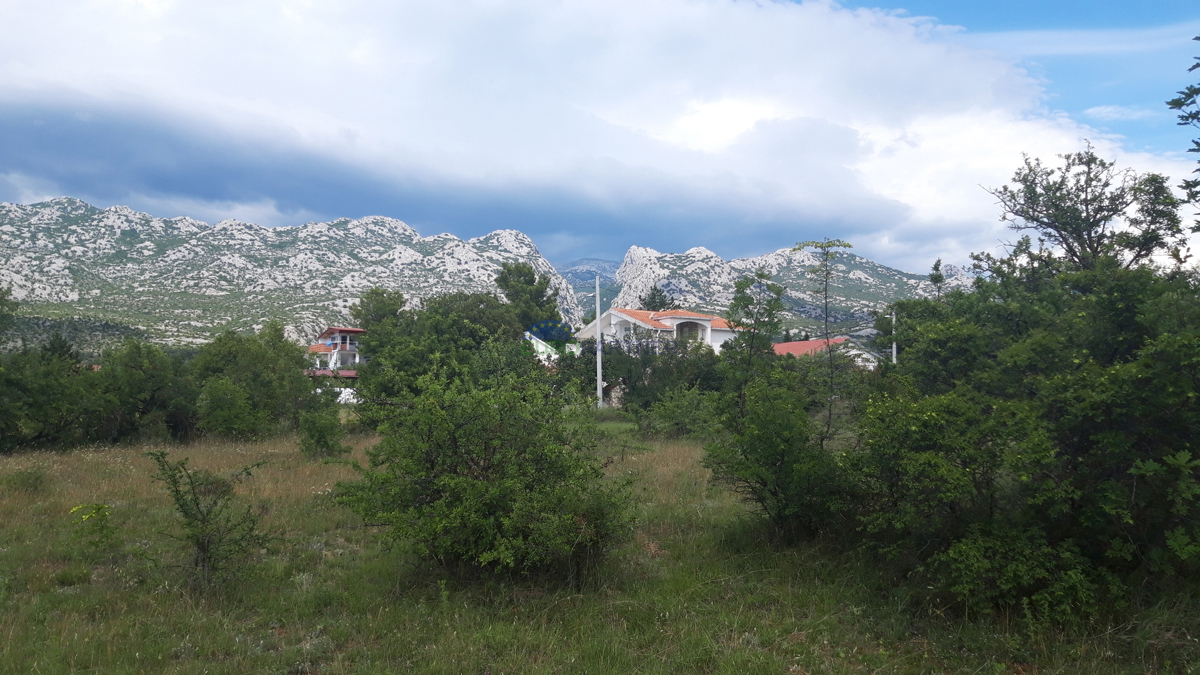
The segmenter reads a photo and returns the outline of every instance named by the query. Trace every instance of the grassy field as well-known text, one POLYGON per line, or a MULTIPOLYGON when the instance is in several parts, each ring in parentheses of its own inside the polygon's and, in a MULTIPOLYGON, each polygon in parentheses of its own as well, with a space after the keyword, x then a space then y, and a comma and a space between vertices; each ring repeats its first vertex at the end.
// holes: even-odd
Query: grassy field
MULTIPOLYGON (((391 546, 330 499, 336 483, 352 476, 352 470, 304 458, 291 438, 249 444, 207 443, 165 448, 201 467, 227 471, 262 460, 269 462, 238 490, 242 500, 258 509, 274 538, 238 579, 217 590, 199 591, 186 586, 180 547, 161 533, 174 531, 173 511, 141 446, 0 457, 0 673, 627 673, 1122 673, 1191 672, 1191 662, 1200 663, 1200 626, 1193 598, 1139 610, 1109 623, 1038 631, 1000 616, 965 619, 912 603, 890 590, 860 557, 810 545, 782 548, 769 545, 757 519, 708 481, 697 442, 652 442, 640 451, 614 441, 610 471, 635 477, 638 524, 635 537, 581 589, 544 581, 454 576, 419 561, 401 546, 391 546), (93 503, 109 504, 125 552, 106 561, 89 561, 75 534, 71 507, 93 503)), ((356 458, 371 439, 358 438, 356 458)))

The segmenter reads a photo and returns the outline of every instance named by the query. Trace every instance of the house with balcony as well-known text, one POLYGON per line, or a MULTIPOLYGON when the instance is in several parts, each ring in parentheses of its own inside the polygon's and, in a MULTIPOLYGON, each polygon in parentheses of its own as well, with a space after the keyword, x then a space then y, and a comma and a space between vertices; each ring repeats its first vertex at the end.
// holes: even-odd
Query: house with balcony
POLYGON ((359 339, 366 331, 360 328, 344 327, 329 327, 318 336, 314 344, 309 346, 309 354, 312 359, 313 368, 309 373, 315 375, 332 375, 336 371, 340 377, 357 377, 357 367, 363 360, 359 351, 359 339))
POLYGON ((596 320, 584 327, 575 336, 580 339, 595 339, 598 333, 604 342, 636 342, 642 340, 656 341, 689 339, 708 344, 718 354, 723 344, 737 335, 737 331, 722 317, 677 309, 657 311, 611 308, 596 320))

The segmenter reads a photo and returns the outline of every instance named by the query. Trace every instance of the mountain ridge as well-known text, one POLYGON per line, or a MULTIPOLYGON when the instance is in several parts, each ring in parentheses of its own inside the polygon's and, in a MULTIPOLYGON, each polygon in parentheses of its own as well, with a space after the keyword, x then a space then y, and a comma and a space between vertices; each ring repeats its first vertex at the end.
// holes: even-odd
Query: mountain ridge
POLYGON ((527 235, 515 230, 499 230, 466 241, 447 233, 423 236, 404 222, 379 215, 272 229, 228 218, 212 225, 186 217, 162 219, 121 206, 100 209, 70 197, 30 205, 0 204, 0 248, 7 259, 0 273, 0 285, 9 286, 28 314, 56 318, 87 316, 131 326, 170 344, 195 344, 209 340, 223 329, 252 330, 274 319, 283 321, 291 338, 306 341, 330 323, 345 322, 350 306, 365 289, 378 285, 401 290, 414 302, 448 291, 497 292, 494 279, 503 262, 526 262, 550 277, 564 315, 575 322, 583 316, 572 289, 527 235))
MULTIPOLYGON (((785 318, 792 327, 812 327, 824 314, 811 269, 818 261, 812 253, 787 249, 727 261, 703 246, 666 254, 647 247, 631 246, 620 262, 587 257, 557 269, 541 254, 533 240, 519 230, 503 229, 465 240, 447 233, 424 236, 403 221, 382 216, 314 222, 292 227, 268 228, 230 218, 211 224, 188 217, 158 218, 121 205, 101 209, 74 198, 65 197, 29 205, 0 203, 0 286, 11 286, 25 316, 40 319, 22 322, 25 326, 82 325, 114 326, 111 339, 99 336, 91 347, 106 347, 122 335, 136 334, 169 344, 185 345, 205 342, 224 329, 252 330, 271 320, 282 320, 290 337, 304 342, 328 325, 348 321, 350 307, 365 289, 378 285, 401 291, 415 303, 431 296, 454 291, 499 293, 493 279, 503 262, 526 262, 550 277, 566 319, 577 326, 594 306, 595 276, 600 273, 602 311, 611 306, 638 307, 642 296, 657 285, 686 309, 722 315, 732 299, 735 281, 762 268, 785 288, 785 318)), ((836 254, 831 282, 831 318, 844 330, 870 321, 870 313, 899 298, 932 296, 936 291, 926 277, 892 269, 848 252, 836 254)), ((969 286, 973 277, 954 265, 947 265, 945 289, 969 286)))

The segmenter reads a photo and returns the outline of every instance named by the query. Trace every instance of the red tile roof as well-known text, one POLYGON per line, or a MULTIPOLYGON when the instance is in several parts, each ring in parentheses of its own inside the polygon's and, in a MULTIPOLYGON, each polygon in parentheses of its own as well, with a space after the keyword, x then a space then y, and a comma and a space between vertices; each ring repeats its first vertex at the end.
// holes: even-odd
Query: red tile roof
POLYGON ((322 332, 317 338, 319 340, 336 332, 352 334, 362 334, 368 331, 364 329, 351 327, 329 327, 322 332))
MULTIPOLYGON (((826 340, 808 340, 773 344, 773 347, 776 354, 781 355, 791 354, 797 356, 811 355, 824 350, 828 347, 826 340)), ((848 338, 843 337, 839 338, 832 338, 828 343, 837 344, 845 342, 848 338)))
MULTIPOLYGON (((306 376, 333 376, 333 371, 329 369, 310 369, 304 371, 306 376)), ((356 370, 337 370, 337 376, 345 378, 356 378, 357 374, 356 370)))
POLYGON ((623 315, 648 325, 653 328, 663 330, 673 330, 672 326, 659 320, 666 318, 689 318, 709 320, 711 328, 733 330, 725 319, 718 316, 702 314, 685 310, 673 310, 653 311, 618 308, 613 308, 613 310, 623 315))

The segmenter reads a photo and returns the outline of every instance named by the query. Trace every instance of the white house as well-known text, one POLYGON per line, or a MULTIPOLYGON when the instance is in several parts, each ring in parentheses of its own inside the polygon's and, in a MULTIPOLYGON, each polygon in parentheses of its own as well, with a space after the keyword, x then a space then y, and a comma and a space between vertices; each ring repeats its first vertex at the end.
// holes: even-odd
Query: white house
POLYGON ((598 330, 604 341, 618 341, 646 339, 695 339, 709 345, 719 353, 723 344, 735 336, 737 332, 723 318, 684 310, 670 310, 654 311, 617 308, 611 308, 594 321, 575 334, 578 339, 594 339, 598 330))
POLYGON ((309 352, 313 360, 313 365, 316 370, 344 369, 351 371, 356 371, 361 359, 358 347, 359 337, 366 332, 364 329, 347 327, 329 327, 319 335, 315 343, 309 347, 309 352))

